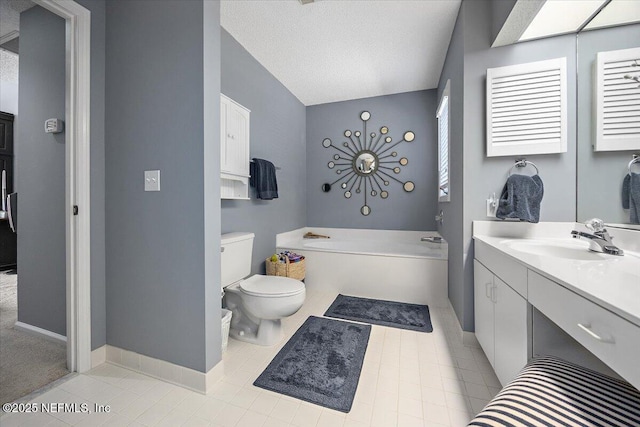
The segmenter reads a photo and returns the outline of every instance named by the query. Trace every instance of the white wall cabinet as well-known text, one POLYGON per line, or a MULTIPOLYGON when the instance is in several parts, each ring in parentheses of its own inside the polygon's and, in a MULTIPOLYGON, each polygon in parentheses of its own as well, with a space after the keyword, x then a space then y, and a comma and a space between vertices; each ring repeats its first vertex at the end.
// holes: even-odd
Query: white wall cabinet
POLYGON ((244 107, 221 93, 220 123, 221 133, 221 199, 248 199, 250 150, 250 110, 244 107))
MULTIPOLYGON (((476 259, 474 260, 475 320, 476 336, 486 355, 493 367, 499 380, 503 385, 515 378, 518 372, 526 365, 528 357, 527 333, 528 329, 527 318, 527 300, 510 286, 495 275, 476 259)), ((521 288, 523 284, 517 284, 521 288)))

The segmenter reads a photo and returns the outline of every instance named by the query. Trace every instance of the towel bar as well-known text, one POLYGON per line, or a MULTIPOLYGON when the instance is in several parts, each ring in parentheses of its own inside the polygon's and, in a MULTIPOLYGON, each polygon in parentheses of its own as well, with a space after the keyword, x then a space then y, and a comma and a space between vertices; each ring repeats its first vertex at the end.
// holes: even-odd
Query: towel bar
MULTIPOLYGON (((274 166, 276 170, 281 170, 281 167, 277 166, 274 166)), ((254 163, 252 159, 250 162, 253 163, 254 163)))
POLYGON ((508 176, 511 176, 513 169, 517 167, 518 168, 523 168, 527 166, 528 165, 530 165, 535 168, 536 172, 536 174, 540 174, 537 166, 532 162, 525 159, 517 159, 514 165, 509 169, 508 176))
POLYGON ((640 155, 633 154, 633 159, 629 162, 628 167, 628 172, 631 173, 631 169, 632 165, 640 163, 640 155))

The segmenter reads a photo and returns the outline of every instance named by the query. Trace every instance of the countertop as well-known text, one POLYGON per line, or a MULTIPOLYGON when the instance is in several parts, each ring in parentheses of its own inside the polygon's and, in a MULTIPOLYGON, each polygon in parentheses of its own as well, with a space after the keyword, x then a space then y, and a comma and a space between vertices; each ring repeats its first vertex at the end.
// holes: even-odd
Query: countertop
POLYGON ((616 256, 593 253, 593 260, 579 260, 539 255, 514 249, 509 246, 508 242, 516 240, 527 240, 544 241, 553 244, 582 245, 587 252, 589 243, 570 238, 556 239, 551 238, 517 239, 510 237, 498 237, 483 235, 474 235, 474 240, 485 244, 497 250, 523 264, 528 268, 601 306, 640 327, 640 254, 636 252, 626 251, 624 256, 616 256))

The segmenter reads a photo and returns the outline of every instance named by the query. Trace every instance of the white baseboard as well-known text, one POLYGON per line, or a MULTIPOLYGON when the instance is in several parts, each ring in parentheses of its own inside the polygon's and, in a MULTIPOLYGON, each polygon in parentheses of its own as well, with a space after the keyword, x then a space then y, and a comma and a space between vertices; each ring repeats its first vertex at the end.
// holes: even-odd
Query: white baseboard
MULTIPOLYGON (((464 331, 461 326, 459 321, 456 321, 457 331, 462 341, 463 345, 473 347, 481 348, 481 347, 476 337, 474 332, 464 331)), ((448 300, 449 305, 455 317, 457 317, 456 313, 450 300, 448 300)))
POLYGON ((107 362, 180 386, 200 393, 207 394, 222 377, 224 372, 224 367, 223 360, 206 373, 201 372, 175 364, 158 359, 150 357, 109 345, 104 346, 107 362))
POLYGON ((106 345, 104 345, 96 349, 91 352, 91 368, 94 368, 106 362, 106 345))
POLYGON ((462 340, 464 345, 467 346, 471 347, 482 348, 481 347, 474 332, 462 331, 462 340))
POLYGON ((14 328, 21 331, 44 338, 51 341, 62 342, 66 344, 67 340, 66 336, 61 335, 42 328, 37 327, 32 325, 17 321, 15 321, 14 328))

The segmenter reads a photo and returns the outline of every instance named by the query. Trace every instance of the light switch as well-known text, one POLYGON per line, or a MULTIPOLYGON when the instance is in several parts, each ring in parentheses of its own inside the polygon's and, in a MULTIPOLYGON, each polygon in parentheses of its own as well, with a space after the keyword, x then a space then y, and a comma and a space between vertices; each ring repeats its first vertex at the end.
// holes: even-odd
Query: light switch
POLYGON ((144 191, 160 191, 160 170, 151 170, 149 171, 145 171, 144 176, 145 181, 144 182, 144 191))

